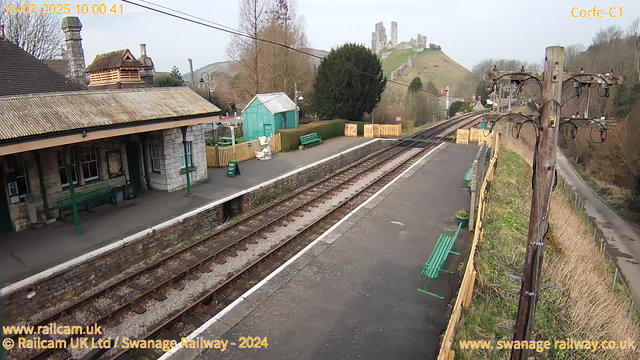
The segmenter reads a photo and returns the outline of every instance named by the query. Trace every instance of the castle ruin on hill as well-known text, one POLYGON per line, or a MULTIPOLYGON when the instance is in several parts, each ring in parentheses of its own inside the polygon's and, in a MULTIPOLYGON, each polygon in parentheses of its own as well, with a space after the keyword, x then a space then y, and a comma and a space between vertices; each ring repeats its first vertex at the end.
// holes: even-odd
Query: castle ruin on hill
MULTIPOLYGON (((391 25, 391 29, 390 40, 387 36, 383 22, 376 23, 374 32, 372 32, 372 38, 371 49, 374 54, 379 55, 383 54, 385 51, 411 49, 415 52, 421 52, 427 48, 427 37, 420 34, 417 35, 417 39, 411 38, 411 41, 398 43, 398 26, 396 22, 392 20, 391 25)), ((382 55, 383 59, 386 56, 382 55)))

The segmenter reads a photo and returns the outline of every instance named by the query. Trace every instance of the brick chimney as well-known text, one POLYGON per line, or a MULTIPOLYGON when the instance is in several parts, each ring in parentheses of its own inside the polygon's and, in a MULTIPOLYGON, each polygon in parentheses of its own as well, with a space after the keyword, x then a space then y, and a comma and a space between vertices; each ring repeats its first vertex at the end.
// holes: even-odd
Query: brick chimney
POLYGON ((144 69, 140 71, 140 76, 143 81, 148 85, 153 86, 153 80, 155 72, 154 70, 154 66, 153 62, 151 58, 147 56, 146 48, 146 44, 140 44, 140 57, 137 59, 144 65, 144 69))
POLYGON ((66 48, 64 52, 64 58, 68 61, 70 79, 85 86, 87 83, 85 68, 85 62, 81 34, 82 25, 78 17, 66 17, 62 19, 62 27, 65 37, 66 48))

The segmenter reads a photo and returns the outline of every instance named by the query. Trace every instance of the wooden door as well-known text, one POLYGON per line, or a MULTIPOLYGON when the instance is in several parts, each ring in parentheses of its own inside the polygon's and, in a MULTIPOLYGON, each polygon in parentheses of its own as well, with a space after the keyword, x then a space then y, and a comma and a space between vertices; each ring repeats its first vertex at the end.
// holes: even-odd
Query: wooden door
POLYGON ((130 183, 133 187, 136 193, 142 190, 142 184, 140 172, 139 159, 139 152, 138 143, 131 143, 126 145, 127 160, 130 180, 130 183))

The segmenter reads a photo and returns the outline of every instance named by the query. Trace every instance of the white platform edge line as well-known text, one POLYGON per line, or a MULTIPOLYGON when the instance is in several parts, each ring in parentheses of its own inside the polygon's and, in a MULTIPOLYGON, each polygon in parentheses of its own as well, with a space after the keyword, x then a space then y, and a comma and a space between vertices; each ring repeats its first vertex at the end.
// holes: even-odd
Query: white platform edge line
POLYGON ((307 165, 247 189, 243 190, 190 211, 126 237, 120 240, 60 264, 0 289, 0 296, 5 296, 39 281, 62 272, 67 269, 74 266, 93 259, 106 252, 120 248, 154 231, 163 229, 167 227, 183 221, 188 218, 228 201, 250 192, 269 185, 279 180, 289 177, 307 169, 318 165, 368 145, 374 142, 388 139, 377 138, 362 144, 353 147, 339 153, 307 165))
MULTIPOLYGON (((193 340, 227 313, 270 280, 296 260, 317 243, 327 236, 354 214, 384 191, 400 178, 420 163, 427 157, 446 143, 442 143, 430 151, 413 164, 365 201, 349 213, 299 252, 286 262, 271 273, 261 281, 255 285, 226 307, 217 314, 187 336, 187 339, 193 340)), ((158 360, 167 360, 181 348, 183 344, 179 343, 161 356, 158 360)))

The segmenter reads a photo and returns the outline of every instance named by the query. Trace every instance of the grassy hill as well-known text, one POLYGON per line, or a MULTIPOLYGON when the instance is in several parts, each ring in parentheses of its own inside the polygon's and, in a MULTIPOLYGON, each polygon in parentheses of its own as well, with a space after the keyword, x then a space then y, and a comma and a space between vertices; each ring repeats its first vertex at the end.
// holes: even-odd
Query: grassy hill
MULTIPOLYGON (((415 53, 410 49, 393 51, 388 57, 382 60, 384 74, 389 78, 392 71, 396 69, 406 62, 410 56, 415 56, 413 60, 413 68, 408 69, 399 77, 394 80, 408 84, 417 76, 421 78, 424 85, 431 80, 439 90, 449 86, 451 91, 451 96, 459 96, 458 86, 472 73, 470 71, 452 59, 443 52, 439 50, 433 50, 427 49, 419 53, 415 53)), ((389 84, 388 87, 399 87, 399 85, 389 84)), ((402 91, 407 92, 406 88, 402 91)))

